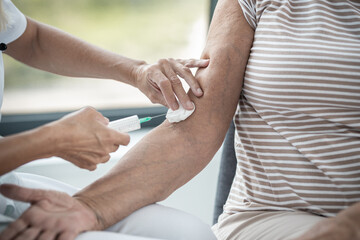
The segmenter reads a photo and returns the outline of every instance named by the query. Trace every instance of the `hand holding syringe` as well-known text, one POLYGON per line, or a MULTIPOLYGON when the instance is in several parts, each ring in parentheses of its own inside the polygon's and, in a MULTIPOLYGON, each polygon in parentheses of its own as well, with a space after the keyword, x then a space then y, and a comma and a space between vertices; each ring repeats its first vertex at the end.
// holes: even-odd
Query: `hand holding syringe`
POLYGON ((141 124, 150 121, 155 118, 161 117, 165 115, 169 122, 177 122, 185 120, 188 117, 195 111, 195 104, 193 110, 186 110, 180 105, 179 109, 178 109, 174 111, 170 109, 168 111, 166 114, 156 115, 158 116, 140 118, 136 115, 113 121, 110 122, 108 126, 111 128, 120 132, 129 132, 140 129, 141 128, 141 124))

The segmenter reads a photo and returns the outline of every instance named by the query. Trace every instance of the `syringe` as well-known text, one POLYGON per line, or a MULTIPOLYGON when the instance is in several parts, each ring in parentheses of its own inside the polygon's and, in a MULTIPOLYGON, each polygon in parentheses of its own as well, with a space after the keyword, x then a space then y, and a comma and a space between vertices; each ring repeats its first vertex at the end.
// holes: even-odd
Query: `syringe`
POLYGON ((108 126, 111 128, 120 132, 129 132, 140 129, 142 123, 148 122, 155 118, 157 118, 166 115, 166 114, 167 113, 151 117, 147 117, 141 118, 139 119, 138 115, 135 115, 121 119, 115 120, 116 121, 111 121, 108 126))

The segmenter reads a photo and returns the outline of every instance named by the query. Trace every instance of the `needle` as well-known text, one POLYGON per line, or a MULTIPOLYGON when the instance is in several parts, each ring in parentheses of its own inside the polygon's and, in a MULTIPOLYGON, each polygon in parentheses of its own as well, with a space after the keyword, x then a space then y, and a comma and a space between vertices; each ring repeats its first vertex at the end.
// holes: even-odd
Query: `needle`
POLYGON ((140 123, 144 123, 149 121, 155 118, 161 117, 166 115, 166 113, 158 115, 151 117, 146 117, 139 119, 140 121, 140 123))

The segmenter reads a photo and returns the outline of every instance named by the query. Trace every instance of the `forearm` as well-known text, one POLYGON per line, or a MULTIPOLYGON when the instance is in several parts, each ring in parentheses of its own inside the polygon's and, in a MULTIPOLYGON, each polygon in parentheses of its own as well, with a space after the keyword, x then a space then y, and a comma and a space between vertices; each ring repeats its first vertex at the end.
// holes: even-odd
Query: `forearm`
POLYGON ((0 139, 0 175, 4 174, 24 164, 36 159, 43 158, 51 156, 52 149, 53 147, 51 143, 52 141, 52 134, 50 129, 47 125, 39 128, 22 133, 3 138, 0 139))
POLYGON ((113 79, 134 85, 133 68, 144 63, 144 62, 125 57, 100 48, 77 38, 60 30, 44 24, 35 21, 28 18, 28 25, 24 34, 17 40, 10 44, 6 53, 18 60, 30 66, 56 74, 75 77, 87 77, 96 78, 113 79))

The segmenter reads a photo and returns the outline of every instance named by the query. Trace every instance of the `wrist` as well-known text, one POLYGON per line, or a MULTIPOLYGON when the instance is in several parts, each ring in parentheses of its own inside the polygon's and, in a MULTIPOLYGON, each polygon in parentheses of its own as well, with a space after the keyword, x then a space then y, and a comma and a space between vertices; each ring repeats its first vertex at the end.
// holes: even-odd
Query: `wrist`
POLYGON ((136 63, 131 65, 130 70, 130 78, 129 76, 130 82, 128 83, 137 88, 139 88, 139 84, 141 81, 141 73, 143 72, 143 68, 148 64, 144 61, 136 61, 136 63))
POLYGON ((43 153, 47 156, 44 157, 50 157, 55 156, 58 151, 57 149, 59 144, 58 143, 58 139, 62 137, 58 135, 59 133, 60 132, 56 130, 56 126, 53 121, 52 123, 46 124, 42 126, 38 129, 38 133, 41 137, 42 140, 45 144, 44 143, 42 147, 46 152, 43 153))
POLYGON ((84 196, 76 195, 72 196, 76 199, 83 208, 83 214, 86 218, 88 220, 88 224, 87 224, 90 229, 86 229, 89 230, 104 230, 106 227, 105 221, 99 211, 97 210, 96 205, 91 199, 84 196))
POLYGON ((36 159, 45 158, 49 157, 54 156, 55 150, 57 144, 54 142, 55 136, 52 127, 47 124, 32 130, 29 134, 31 140, 34 144, 33 149, 39 149, 38 153, 35 151, 33 152, 37 154, 32 158, 36 159))

